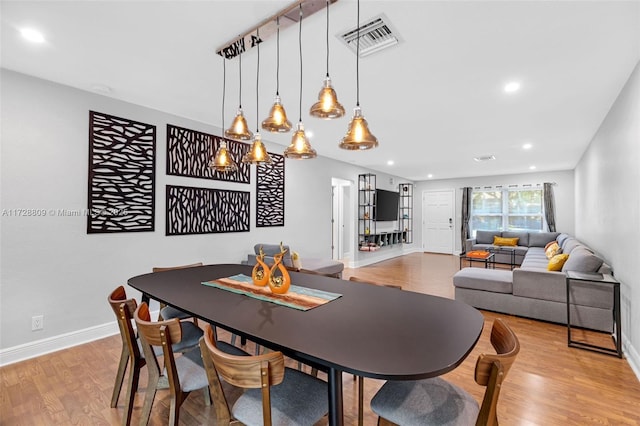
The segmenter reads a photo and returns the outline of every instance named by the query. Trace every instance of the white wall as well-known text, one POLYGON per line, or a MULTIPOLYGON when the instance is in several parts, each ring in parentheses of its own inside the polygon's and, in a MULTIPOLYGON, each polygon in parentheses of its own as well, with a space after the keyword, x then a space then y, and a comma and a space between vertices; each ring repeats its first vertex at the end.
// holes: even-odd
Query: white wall
MULTIPOLYGON (((220 135, 220 129, 208 125, 2 69, 1 74, 1 179, 0 207, 5 213, 17 209, 83 209, 87 207, 88 135, 89 109, 157 126, 156 181, 156 232, 86 235, 86 217, 31 217, 2 215, 0 253, 0 354, 14 348, 113 323, 115 319, 105 299, 111 290, 133 276, 149 272, 153 266, 186 264, 200 261, 206 263, 240 263, 258 242, 285 242, 304 257, 331 258, 331 178, 336 177, 357 183, 357 174, 371 171, 322 157, 306 161, 287 160, 285 174, 285 227, 255 228, 255 166, 250 185, 166 175, 166 123, 220 135), (172 184, 251 191, 251 232, 165 237, 165 184, 172 184), (44 314, 44 331, 31 332, 31 316, 44 314)), ((381 250, 386 257, 396 256, 401 248, 381 250)), ((281 153, 285 147, 267 143, 269 151, 281 153)), ((358 197, 350 197, 355 212, 358 197)), ((355 261, 367 254, 355 253, 355 261)), ((391 176, 380 176, 387 181, 391 176)))
POLYGON ((556 231, 574 234, 574 180, 573 171, 556 171, 554 172, 544 172, 510 175, 485 176, 481 177, 420 181, 416 185, 414 208, 415 213, 414 228, 414 239, 422 240, 422 195, 423 191, 447 190, 455 190, 455 220, 455 245, 454 250, 461 251, 461 214, 462 192, 461 187, 477 187, 501 185, 509 185, 542 184, 546 182, 555 182, 554 193, 556 212, 556 231))
POLYGON ((638 243, 640 239, 640 62, 636 67, 584 154, 575 170, 576 194, 576 237, 601 253, 612 266, 616 277, 621 283, 622 315, 622 329, 627 357, 640 378, 640 263, 638 253, 638 243))

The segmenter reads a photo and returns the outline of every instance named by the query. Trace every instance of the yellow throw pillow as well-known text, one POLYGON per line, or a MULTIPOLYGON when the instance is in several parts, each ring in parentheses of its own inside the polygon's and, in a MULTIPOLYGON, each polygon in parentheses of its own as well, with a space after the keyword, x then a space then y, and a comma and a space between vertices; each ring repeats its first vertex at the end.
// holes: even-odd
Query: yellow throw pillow
POLYGON ((552 258, 559 253, 560 249, 559 245, 556 243, 552 243, 545 251, 545 252, 547 259, 551 259, 552 258))
POLYGON ((517 246, 519 240, 520 239, 516 237, 514 238, 506 238, 495 236, 494 237, 493 245, 498 246, 517 246))
POLYGON ((544 248, 545 250, 546 251, 549 247, 550 246, 553 244, 558 244, 556 240, 552 241, 546 244, 544 248))
POLYGON ((549 261, 547 269, 550 271, 561 271, 563 266, 569 257, 569 255, 567 254, 558 254, 554 256, 549 260, 549 261))

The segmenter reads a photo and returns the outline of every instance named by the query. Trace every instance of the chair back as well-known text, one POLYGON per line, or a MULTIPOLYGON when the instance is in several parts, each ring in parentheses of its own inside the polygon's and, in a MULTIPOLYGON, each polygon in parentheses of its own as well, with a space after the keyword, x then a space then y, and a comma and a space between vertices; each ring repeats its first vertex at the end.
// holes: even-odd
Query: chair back
POLYGON ((144 353, 148 363, 151 359, 155 360, 154 366, 159 369, 156 356, 152 346, 161 346, 163 354, 163 359, 166 370, 171 392, 175 394, 180 390, 180 385, 172 345, 178 343, 182 340, 182 329, 180 320, 176 318, 157 322, 152 322, 150 318, 149 306, 143 301, 134 312, 134 319, 143 344, 144 353))
POLYGON ((270 387, 279 384, 283 381, 285 372, 284 365, 284 358, 281 352, 271 352, 264 354, 252 356, 239 356, 226 353, 217 348, 211 325, 206 325, 204 335, 201 341, 201 349, 209 381, 210 388, 215 400, 216 407, 223 405, 226 409, 227 417, 229 412, 227 402, 218 379, 218 375, 225 381, 231 385, 246 389, 253 388, 260 388, 262 392, 263 420, 264 426, 272 425, 271 413, 270 387))
POLYGON ((198 267, 203 266, 203 262, 199 262, 197 263, 168 267, 154 267, 152 268, 152 272, 161 272, 179 269, 184 269, 194 267, 198 267))
POLYGON ((127 349, 130 355, 140 359, 140 354, 136 339, 136 335, 132 326, 132 321, 133 314, 137 307, 136 299, 131 298, 127 298, 125 290, 123 286, 118 286, 108 297, 108 302, 116 316, 119 329, 123 344, 127 349))
POLYGON ((499 318, 494 320, 490 340, 497 354, 481 354, 477 359, 474 378, 479 385, 486 386, 485 394, 480 409, 476 423, 476 426, 498 426, 497 413, 497 406, 501 385, 515 360, 519 352, 520 348, 519 340, 515 334, 507 324, 499 318))

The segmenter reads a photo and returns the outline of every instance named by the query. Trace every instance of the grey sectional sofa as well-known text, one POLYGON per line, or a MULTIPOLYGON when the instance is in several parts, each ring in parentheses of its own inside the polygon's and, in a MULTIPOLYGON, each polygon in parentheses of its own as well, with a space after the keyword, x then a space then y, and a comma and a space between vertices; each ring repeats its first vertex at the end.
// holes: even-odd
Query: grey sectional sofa
MULTIPOLYGON (((581 242, 567 234, 549 233, 530 233, 525 237, 520 238, 516 261, 521 265, 512 271, 500 269, 465 268, 454 274, 455 298, 478 308, 537 319, 566 324, 566 271, 591 272, 612 274, 611 268, 602 258, 581 242), (544 251, 544 246, 555 239, 569 257, 560 272, 547 271, 548 260, 544 251), (526 241, 528 245, 520 245, 526 241)), ((612 331, 612 319, 613 297, 612 288, 586 283, 572 284, 572 300, 571 311, 572 325, 608 332, 612 331)), ((468 241, 467 247, 474 250, 482 249, 484 243, 476 240, 468 241)), ((516 233, 493 233, 500 236, 509 236, 516 233)), ((490 236, 481 234, 481 241, 485 241, 490 236)))

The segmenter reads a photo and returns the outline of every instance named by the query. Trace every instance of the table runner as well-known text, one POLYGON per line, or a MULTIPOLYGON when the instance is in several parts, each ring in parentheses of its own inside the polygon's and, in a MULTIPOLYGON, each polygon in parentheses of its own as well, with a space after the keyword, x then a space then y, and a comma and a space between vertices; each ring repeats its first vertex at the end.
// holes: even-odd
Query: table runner
POLYGON ((285 294, 273 294, 268 286, 262 287, 254 285, 251 277, 241 274, 204 282, 202 282, 203 285, 217 288, 248 296, 257 299, 304 311, 309 310, 327 303, 342 296, 341 294, 334 293, 293 285, 291 285, 289 291, 285 294))

